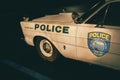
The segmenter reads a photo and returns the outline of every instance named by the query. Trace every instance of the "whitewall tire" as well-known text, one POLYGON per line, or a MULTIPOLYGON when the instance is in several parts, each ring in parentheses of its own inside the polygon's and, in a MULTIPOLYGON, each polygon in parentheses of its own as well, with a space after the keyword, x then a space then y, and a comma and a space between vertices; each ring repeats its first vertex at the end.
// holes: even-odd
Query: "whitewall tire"
POLYGON ((44 60, 51 61, 55 61, 57 59, 59 52, 58 51, 50 41, 46 39, 38 39, 36 44, 37 50, 39 54, 44 60))

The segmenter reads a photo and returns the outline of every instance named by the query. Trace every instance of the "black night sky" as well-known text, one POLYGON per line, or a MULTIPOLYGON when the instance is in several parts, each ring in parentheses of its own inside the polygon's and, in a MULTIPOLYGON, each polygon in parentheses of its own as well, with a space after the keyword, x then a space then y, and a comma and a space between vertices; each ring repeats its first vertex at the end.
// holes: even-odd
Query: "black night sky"
POLYGON ((29 12, 34 13, 32 12, 37 13, 33 11, 41 12, 39 11, 43 10, 46 11, 52 8, 58 8, 71 5, 77 5, 86 4, 84 5, 89 6, 97 2, 98 1, 100 0, 3 0, 1 1, 0 2, 0 8, 1 12, 0 10, 1 13, 0 14, 4 13, 13 12, 23 13, 27 12, 31 13, 29 12))

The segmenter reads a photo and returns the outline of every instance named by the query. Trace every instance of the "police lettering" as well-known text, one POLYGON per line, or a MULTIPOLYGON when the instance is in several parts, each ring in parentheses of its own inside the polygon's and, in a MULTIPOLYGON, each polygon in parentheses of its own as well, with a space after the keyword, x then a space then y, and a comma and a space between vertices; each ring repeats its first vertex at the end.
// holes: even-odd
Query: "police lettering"
POLYGON ((43 24, 39 25, 40 24, 35 24, 34 28, 35 30, 40 29, 42 31, 55 32, 59 33, 63 33, 68 34, 69 32, 69 27, 67 26, 59 26, 51 25, 53 26, 43 24))
POLYGON ((111 36, 108 34, 100 32, 92 32, 90 33, 89 34, 89 38, 99 38, 107 40, 110 40, 111 36))

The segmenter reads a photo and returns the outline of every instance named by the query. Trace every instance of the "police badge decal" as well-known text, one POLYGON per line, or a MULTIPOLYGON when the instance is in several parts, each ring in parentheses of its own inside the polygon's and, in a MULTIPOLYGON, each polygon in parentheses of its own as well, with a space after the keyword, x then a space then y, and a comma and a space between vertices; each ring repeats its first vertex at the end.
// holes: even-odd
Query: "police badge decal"
POLYGON ((95 56, 100 57, 106 54, 107 53, 108 53, 110 46, 111 35, 107 34, 108 33, 98 32, 89 32, 88 35, 88 46, 91 51, 95 56))

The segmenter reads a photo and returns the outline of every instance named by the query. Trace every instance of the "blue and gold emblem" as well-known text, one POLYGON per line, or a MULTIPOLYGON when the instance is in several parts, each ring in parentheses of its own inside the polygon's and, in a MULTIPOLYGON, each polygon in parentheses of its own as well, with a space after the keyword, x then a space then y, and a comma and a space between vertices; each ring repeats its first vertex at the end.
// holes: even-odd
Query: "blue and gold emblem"
POLYGON ((110 46, 111 35, 107 34, 108 33, 98 32, 92 32, 88 33, 88 46, 91 51, 95 56, 100 57, 106 54, 107 53, 108 53, 110 46))

